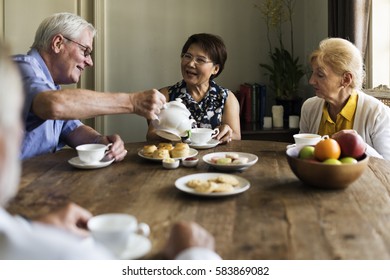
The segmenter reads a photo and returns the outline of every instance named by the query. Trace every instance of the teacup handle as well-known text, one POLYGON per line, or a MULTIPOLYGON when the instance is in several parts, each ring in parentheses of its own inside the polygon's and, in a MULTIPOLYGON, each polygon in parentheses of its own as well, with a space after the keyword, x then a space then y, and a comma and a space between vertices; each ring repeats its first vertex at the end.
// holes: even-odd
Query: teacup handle
POLYGON ((148 224, 144 223, 139 223, 138 226, 136 233, 144 236, 147 237, 150 235, 150 228, 148 224))
POLYGON ((215 128, 213 131, 212 136, 213 137, 217 136, 219 133, 219 128, 215 128))
POLYGON ((197 127, 195 119, 190 119, 191 126, 191 130, 193 128, 196 128, 197 127))

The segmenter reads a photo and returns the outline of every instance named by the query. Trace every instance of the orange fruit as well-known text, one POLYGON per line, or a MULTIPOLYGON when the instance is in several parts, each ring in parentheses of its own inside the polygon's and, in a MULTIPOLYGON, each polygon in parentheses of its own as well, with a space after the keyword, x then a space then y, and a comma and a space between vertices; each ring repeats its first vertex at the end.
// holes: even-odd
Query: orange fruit
POLYGON ((340 157, 341 151, 340 146, 336 140, 329 138, 324 137, 324 139, 318 142, 315 147, 314 151, 314 155, 316 159, 322 162, 328 159, 337 159, 340 157))

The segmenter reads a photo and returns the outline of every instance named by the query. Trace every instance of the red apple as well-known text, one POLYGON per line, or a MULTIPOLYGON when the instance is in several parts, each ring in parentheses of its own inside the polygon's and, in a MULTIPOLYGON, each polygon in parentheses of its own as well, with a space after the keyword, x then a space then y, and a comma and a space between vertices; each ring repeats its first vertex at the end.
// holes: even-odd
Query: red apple
POLYGON ((337 133, 331 138, 333 138, 339 143, 341 150, 341 157, 352 157, 356 159, 359 159, 365 152, 366 148, 366 144, 360 135, 358 134, 353 130, 344 130, 342 131, 337 133))

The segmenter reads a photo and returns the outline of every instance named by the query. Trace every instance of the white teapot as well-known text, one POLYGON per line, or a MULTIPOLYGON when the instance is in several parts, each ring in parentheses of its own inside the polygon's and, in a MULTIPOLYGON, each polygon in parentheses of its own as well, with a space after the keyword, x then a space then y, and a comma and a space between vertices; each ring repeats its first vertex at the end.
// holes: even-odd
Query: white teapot
POLYGON ((161 111, 157 118, 151 122, 156 129, 156 134, 163 138, 168 139, 172 141, 180 141, 182 137, 188 136, 188 131, 190 131, 195 120, 189 118, 191 114, 184 104, 180 98, 176 98, 176 100, 167 103, 161 111))

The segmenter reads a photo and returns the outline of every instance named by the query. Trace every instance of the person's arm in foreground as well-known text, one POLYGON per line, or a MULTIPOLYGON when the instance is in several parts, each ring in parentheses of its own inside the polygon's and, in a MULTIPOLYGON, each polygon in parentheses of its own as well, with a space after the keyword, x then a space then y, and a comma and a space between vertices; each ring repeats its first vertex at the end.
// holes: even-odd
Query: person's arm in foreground
POLYGON ((86 226, 87 222, 93 215, 87 210, 81 207, 74 203, 68 203, 68 204, 55 211, 43 216, 37 218, 32 221, 39 222, 51 225, 60 228, 67 230, 77 235, 82 236, 88 236, 89 234, 86 226))

